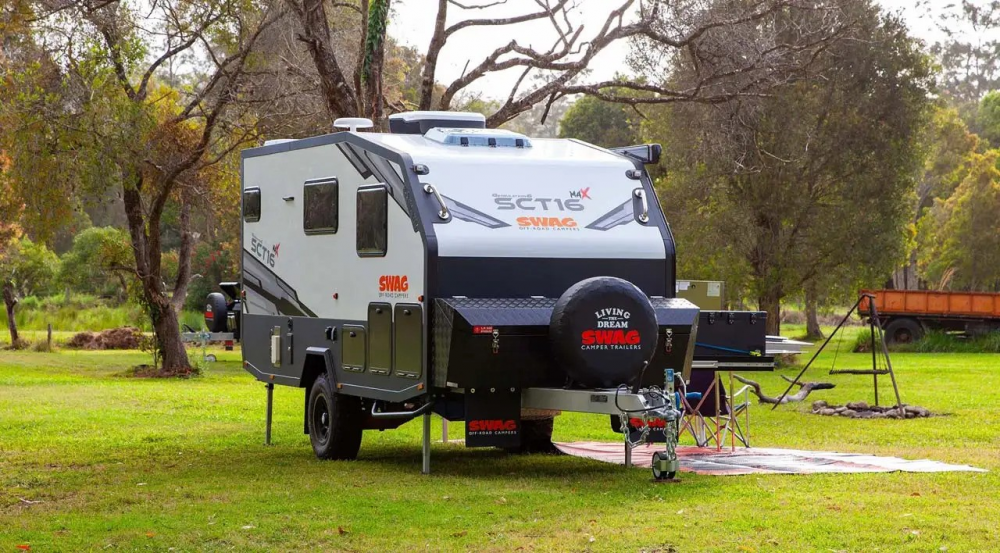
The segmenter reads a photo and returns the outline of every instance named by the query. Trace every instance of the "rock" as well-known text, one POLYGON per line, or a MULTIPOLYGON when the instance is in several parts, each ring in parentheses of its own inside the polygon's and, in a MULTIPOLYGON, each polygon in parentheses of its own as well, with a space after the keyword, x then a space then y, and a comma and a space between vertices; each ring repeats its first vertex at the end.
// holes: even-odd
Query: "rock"
POLYGON ((906 406, 905 410, 907 414, 912 414, 918 417, 927 417, 931 414, 927 409, 917 406, 906 406))
POLYGON ((869 405, 863 401, 858 402, 850 402, 846 404, 847 408, 857 411, 864 411, 869 409, 869 405))
POLYGON ((863 419, 867 419, 874 418, 877 413, 869 410, 863 411, 858 411, 854 418, 863 419))
POLYGON ((823 408, 818 411, 818 414, 826 416, 832 416, 837 414, 836 410, 831 408, 823 408))
POLYGON ((828 406, 827 402, 823 400, 817 400, 812 403, 812 409, 814 412, 822 409, 828 406))
POLYGON ((871 412, 871 418, 876 419, 882 419, 886 418, 886 417, 885 413, 881 412, 871 412))
POLYGON ((845 406, 839 406, 834 409, 836 413, 840 414, 841 413, 847 410, 847 407, 845 406))
POLYGON ((839 415, 843 417, 850 417, 852 418, 856 416, 858 412, 852 409, 844 409, 846 410, 840 412, 839 415))

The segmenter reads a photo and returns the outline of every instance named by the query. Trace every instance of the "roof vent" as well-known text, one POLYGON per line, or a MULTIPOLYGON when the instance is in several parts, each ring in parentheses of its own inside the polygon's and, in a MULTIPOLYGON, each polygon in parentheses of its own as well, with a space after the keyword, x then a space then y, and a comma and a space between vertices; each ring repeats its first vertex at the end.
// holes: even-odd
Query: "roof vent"
POLYGON ((487 129, 447 128, 435 127, 426 133, 425 138, 442 144, 466 147, 511 148, 531 148, 530 139, 521 134, 503 129, 487 129))
POLYGON ((475 129, 486 129, 485 118, 481 113, 465 112, 433 111, 415 111, 394 114, 389 116, 389 128, 391 133, 398 134, 424 134, 431 129, 438 127, 475 129))

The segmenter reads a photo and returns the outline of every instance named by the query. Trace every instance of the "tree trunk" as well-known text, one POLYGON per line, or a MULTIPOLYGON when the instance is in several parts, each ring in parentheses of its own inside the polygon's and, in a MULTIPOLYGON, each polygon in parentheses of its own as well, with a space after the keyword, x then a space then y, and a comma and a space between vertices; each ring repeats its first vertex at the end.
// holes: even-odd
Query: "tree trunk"
POLYGON ((193 238, 190 228, 190 206, 188 200, 183 197, 180 214, 180 233, 181 239, 178 256, 178 270, 173 292, 171 298, 171 303, 175 312, 181 312, 185 303, 189 284, 191 280, 191 257, 193 249, 193 238))
POLYGON ((191 367, 184 345, 181 339, 178 318, 171 304, 163 295, 159 294, 160 305, 158 309, 151 309, 153 327, 162 361, 162 372, 169 375, 178 374, 186 374, 190 371, 191 367))
POLYGON ((14 292, 14 288, 13 284, 10 280, 6 280, 3 284, 3 288, 2 293, 6 311, 12 347, 17 347, 19 340, 14 313, 15 306, 18 302, 17 298, 14 292))
POLYGON ((818 302, 815 285, 810 283, 806 287, 805 296, 806 331, 807 339, 812 340, 820 340, 824 338, 818 319, 818 302))
POLYGON ((167 374, 186 374, 191 370, 191 366, 181 339, 178 318, 164 291, 161 276, 161 250, 157 236, 146 235, 147 226, 156 234, 160 231, 158 221, 152 221, 147 225, 142 206, 141 188, 142 184, 141 178, 132 186, 126 186, 123 191, 123 199, 135 258, 137 274, 141 282, 142 299, 149 313, 162 363, 162 371, 167 374))
POLYGON ((758 309, 766 312, 767 316, 766 327, 766 334, 775 336, 780 335, 780 303, 782 295, 778 290, 769 290, 758 298, 758 309))
POLYGON ((361 78, 364 89, 363 102, 367 117, 373 121, 378 131, 384 130, 383 118, 384 114, 384 102, 382 84, 383 80, 382 75, 383 71, 385 48, 385 37, 390 0, 373 0, 370 4, 366 31, 367 36, 364 53, 361 63, 363 64, 361 78))

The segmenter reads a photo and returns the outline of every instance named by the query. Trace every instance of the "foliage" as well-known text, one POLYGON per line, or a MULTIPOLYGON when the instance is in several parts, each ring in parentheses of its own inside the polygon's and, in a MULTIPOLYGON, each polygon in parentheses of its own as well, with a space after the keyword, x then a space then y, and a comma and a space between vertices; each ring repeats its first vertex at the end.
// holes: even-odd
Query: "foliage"
POLYGON ((937 56, 942 67, 941 84, 943 90, 961 109, 972 110, 986 92, 1000 88, 1000 42, 993 31, 1000 26, 1000 3, 996 0, 960 0, 946 4, 938 25, 947 38, 933 45, 931 52, 937 56))
MULTIPOLYGON (((204 312, 205 298, 209 293, 220 291, 217 283, 238 280, 239 262, 238 257, 239 245, 213 244, 203 242, 198 245, 193 255, 192 262, 193 269, 197 274, 197 278, 192 281, 187 299, 185 303, 185 309, 192 311, 204 312)), ((197 329, 204 324, 199 322, 197 329)))
POLYGON ((991 150, 983 154, 971 154, 969 172, 947 200, 938 199, 931 210, 921 221, 919 231, 920 249, 918 262, 921 273, 931 282, 939 283, 940 287, 961 290, 1000 290, 1000 168, 1000 150, 991 150))
POLYGON ((129 290, 136 292, 137 283, 134 274, 133 252, 127 231, 111 227, 92 227, 84 230, 75 236, 71 249, 63 256, 59 279, 64 284, 79 293, 92 294, 124 300, 129 297, 129 290))
POLYGON ((980 136, 987 141, 990 146, 995 148, 1000 147, 1000 91, 996 90, 992 90, 983 97, 979 104, 976 120, 980 136))
POLYGON ((632 108, 624 104, 608 102, 594 97, 583 97, 573 103, 560 121, 559 130, 559 138, 576 138, 586 142, 604 147, 616 147, 640 143, 638 115, 632 108))
MULTIPOLYGON (((888 345, 890 352, 933 353, 971 353, 994 354, 1000 353, 1000 331, 967 337, 937 330, 932 330, 925 333, 921 339, 910 343, 892 343, 888 345)), ((871 331, 866 327, 858 331, 852 351, 862 353, 871 351, 871 331)))
POLYGON ((60 268, 59 258, 43 244, 36 243, 25 237, 9 243, 4 253, 0 257, 0 271, 6 278, 12 278, 16 292, 22 297, 38 294, 49 294, 55 290, 56 276, 60 268))
POLYGON ((4 144, 11 156, 10 183, 33 215, 32 202, 40 203, 39 233, 51 234, 54 227, 70 218, 52 216, 68 209, 81 197, 105 198, 112 190, 122 199, 133 253, 131 271, 139 283, 131 297, 142 305, 154 328, 158 350, 168 370, 190 366, 178 334, 177 312, 185 298, 190 276, 190 253, 197 238, 192 226, 199 218, 200 200, 208 196, 216 166, 241 146, 257 139, 250 110, 239 110, 244 73, 254 71, 253 47, 262 32, 276 20, 275 12, 265 4, 228 0, 194 3, 179 0, 165 0, 143 8, 115 1, 95 5, 73 2, 55 9, 43 2, 30 3, 39 12, 27 30, 31 41, 53 36, 62 37, 35 58, 18 58, 3 67, 0 94, 0 119, 14 121, 13 132, 4 133, 4 144), (164 274, 164 254, 173 248, 177 253, 176 275, 164 274), (174 228, 177 248, 163 246, 173 237, 164 227, 174 228), (55 66, 54 77, 42 69, 55 66), (186 68, 181 74, 173 73, 176 67, 186 68), (41 177, 47 186, 35 185, 41 177))
MULTIPOLYGON (((869 2, 846 0, 839 5, 857 21, 852 40, 838 41, 817 57, 809 72, 816 77, 794 80, 772 96, 710 106, 684 104, 651 111, 650 121, 643 127, 647 140, 665 144, 664 166, 667 176, 657 183, 679 244, 679 268, 685 275, 725 279, 768 312, 770 333, 777 333, 778 301, 811 285, 824 292, 826 301, 837 302, 853 297, 860 285, 880 284, 906 256, 906 227, 916 171, 923 158, 913 138, 924 123, 931 72, 926 59, 899 20, 883 15, 869 2), (705 274, 705 266, 722 269, 723 274, 705 274)), ((694 59, 680 58, 674 78, 682 82, 700 69, 694 59)))

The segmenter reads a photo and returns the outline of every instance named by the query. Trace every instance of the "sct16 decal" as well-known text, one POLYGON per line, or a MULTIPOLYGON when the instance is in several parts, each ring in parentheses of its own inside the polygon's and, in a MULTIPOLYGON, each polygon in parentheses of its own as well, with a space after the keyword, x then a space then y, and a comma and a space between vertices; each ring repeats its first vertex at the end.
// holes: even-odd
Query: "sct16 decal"
POLYGON ((280 245, 277 243, 270 247, 266 245, 264 241, 259 238, 254 234, 252 234, 250 248, 251 252, 263 263, 270 268, 274 268, 278 257, 280 245))
POLYGON ((568 192, 569 198, 538 197, 531 194, 492 194, 498 210, 545 211, 582 211, 586 208, 582 200, 590 198, 590 187, 568 192))

